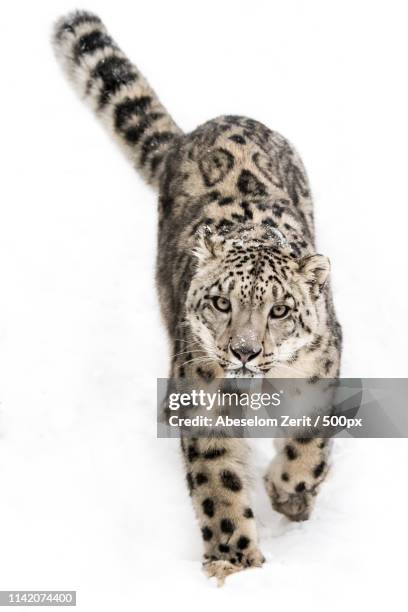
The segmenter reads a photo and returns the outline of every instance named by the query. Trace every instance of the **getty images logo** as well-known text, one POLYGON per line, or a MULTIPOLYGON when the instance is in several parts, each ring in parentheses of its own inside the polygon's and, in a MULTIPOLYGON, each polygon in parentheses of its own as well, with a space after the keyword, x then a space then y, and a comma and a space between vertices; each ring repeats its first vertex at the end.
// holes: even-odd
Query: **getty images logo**
POLYGON ((235 392, 225 392, 218 390, 212 393, 202 390, 192 390, 188 392, 176 393, 170 393, 168 397, 168 408, 175 411, 181 408, 202 408, 208 411, 222 407, 234 407, 249 408, 253 410, 258 410, 263 408, 280 406, 283 391, 270 393, 265 392, 261 393, 235 392))

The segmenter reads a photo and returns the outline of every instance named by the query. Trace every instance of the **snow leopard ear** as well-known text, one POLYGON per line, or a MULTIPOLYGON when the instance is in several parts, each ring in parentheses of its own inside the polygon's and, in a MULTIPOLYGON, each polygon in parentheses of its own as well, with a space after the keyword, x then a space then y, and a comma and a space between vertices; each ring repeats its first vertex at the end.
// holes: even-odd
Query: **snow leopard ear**
POLYGON ((310 286, 312 295, 317 298, 324 286, 328 278, 330 270, 330 260, 325 256, 318 254, 306 257, 299 262, 299 270, 303 277, 310 286))
POLYGON ((205 226, 197 231, 197 241, 196 245, 194 249, 194 253, 198 260, 202 262, 216 257, 216 241, 214 235, 209 227, 205 226))

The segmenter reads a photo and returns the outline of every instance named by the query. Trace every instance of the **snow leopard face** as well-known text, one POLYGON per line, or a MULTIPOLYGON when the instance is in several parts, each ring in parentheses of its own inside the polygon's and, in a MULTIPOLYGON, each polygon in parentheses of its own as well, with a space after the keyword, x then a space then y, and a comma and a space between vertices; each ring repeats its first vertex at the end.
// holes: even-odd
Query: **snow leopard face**
POLYGON ((187 296, 187 317, 194 335, 209 357, 222 367, 226 376, 264 376, 277 365, 290 364, 295 358, 298 351, 313 341, 319 320, 319 307, 321 303, 321 292, 329 273, 329 260, 320 254, 297 260, 276 242, 257 239, 247 240, 208 236, 203 238, 197 252, 198 266, 187 296))

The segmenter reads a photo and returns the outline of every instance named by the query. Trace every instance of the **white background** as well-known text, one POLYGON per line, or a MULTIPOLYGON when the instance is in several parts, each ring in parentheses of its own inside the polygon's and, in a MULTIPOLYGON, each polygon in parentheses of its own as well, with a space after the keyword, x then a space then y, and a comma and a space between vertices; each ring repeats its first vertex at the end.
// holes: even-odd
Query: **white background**
MULTIPOLYGON (((155 439, 155 379, 167 375, 168 349, 153 284, 157 218, 154 193, 147 188, 64 80, 50 50, 49 37, 53 19, 76 6, 67 1, 45 0, 38 2, 9 2, 3 7, 0 29, 1 67, 0 373, 0 589, 77 589, 80 610, 141 610, 156 605, 180 611, 260 608, 277 610, 370 609, 398 604, 406 595, 407 441, 342 441, 336 446, 336 462, 310 523, 291 524, 270 509, 259 479, 270 455, 269 441, 254 451, 254 479, 262 544, 268 563, 261 569, 233 575, 220 590, 200 572, 201 541, 186 490, 176 441, 155 439)), ((407 217, 406 176, 408 128, 406 15, 403 2, 289 0, 112 2, 88 0, 86 7, 99 13, 116 39, 147 76, 180 125, 187 130, 222 113, 247 114, 280 131, 297 145, 307 167, 315 197, 319 250, 331 257, 336 305, 344 330, 344 376, 384 377, 407 376, 407 217)))

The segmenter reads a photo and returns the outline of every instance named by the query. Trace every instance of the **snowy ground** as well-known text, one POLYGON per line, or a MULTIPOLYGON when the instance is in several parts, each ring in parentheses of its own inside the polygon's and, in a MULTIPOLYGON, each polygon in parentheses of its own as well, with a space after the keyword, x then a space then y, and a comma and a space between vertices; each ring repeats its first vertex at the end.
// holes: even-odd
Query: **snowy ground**
MULTIPOLYGON (((3 9, 0 40, 3 60, 0 267, 2 296, 0 306, 0 589, 77 589, 80 611, 151 609, 154 604, 180 610, 262 607, 309 610, 387 608, 405 599, 408 442, 404 440, 340 440, 335 450, 335 466, 309 523, 291 524, 271 510, 259 478, 272 453, 269 440, 254 448, 254 481, 262 547, 268 561, 263 569, 233 575, 221 590, 200 573, 201 542, 186 490, 176 441, 155 439, 155 382, 167 373, 167 342, 160 321, 153 279, 156 223, 155 199, 64 82, 50 52, 48 37, 51 20, 74 6, 66 2, 46 0, 38 4, 18 1, 3 9)), ((406 376, 406 263, 406 107, 406 42, 403 3, 325 1, 185 2, 126 3, 89 0, 87 7, 101 14, 120 43, 140 65, 184 129, 224 112, 252 115, 293 139, 303 156, 314 187, 320 250, 332 258, 337 309, 345 331, 344 376, 406 376)))

